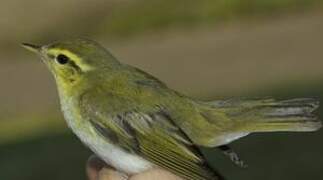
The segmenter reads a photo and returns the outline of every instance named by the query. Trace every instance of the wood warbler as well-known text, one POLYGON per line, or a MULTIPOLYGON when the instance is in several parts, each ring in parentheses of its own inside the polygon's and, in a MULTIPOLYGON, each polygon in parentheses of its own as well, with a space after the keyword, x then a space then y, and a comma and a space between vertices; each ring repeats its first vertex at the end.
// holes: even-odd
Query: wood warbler
POLYGON ((222 180, 222 176, 210 168, 198 147, 222 147, 235 140, 254 132, 295 131, 315 131, 321 127, 321 122, 313 115, 313 111, 318 108, 319 102, 313 99, 305 98, 279 101, 270 98, 258 99, 236 99, 212 101, 200 101, 184 95, 169 88, 162 82, 148 73, 120 62, 103 47, 94 41, 83 39, 71 39, 57 42, 42 46, 23 44, 24 47, 38 54, 54 76, 58 89, 62 111, 68 125, 81 140, 87 146, 104 161, 118 170, 129 175, 142 172, 155 167, 160 167, 170 171, 184 179, 191 180, 222 180))

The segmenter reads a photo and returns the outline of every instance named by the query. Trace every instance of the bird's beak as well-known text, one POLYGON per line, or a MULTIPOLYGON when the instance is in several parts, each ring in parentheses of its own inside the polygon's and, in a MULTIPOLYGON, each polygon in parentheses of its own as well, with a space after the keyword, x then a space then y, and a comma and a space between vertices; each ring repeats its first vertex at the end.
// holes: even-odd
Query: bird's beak
POLYGON ((23 47, 28 50, 33 52, 39 54, 41 49, 41 46, 37 45, 35 45, 27 43, 23 43, 21 44, 22 46, 23 47))

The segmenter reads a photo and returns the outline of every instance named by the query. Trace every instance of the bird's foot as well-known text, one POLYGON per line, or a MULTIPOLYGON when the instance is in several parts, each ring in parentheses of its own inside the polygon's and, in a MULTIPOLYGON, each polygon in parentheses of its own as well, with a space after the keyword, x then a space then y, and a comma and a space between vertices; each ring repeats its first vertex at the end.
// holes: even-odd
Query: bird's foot
POLYGON ((226 145, 223 145, 218 147, 223 153, 225 155, 230 158, 231 161, 236 165, 242 168, 247 168, 248 166, 244 161, 240 159, 240 158, 236 152, 234 152, 232 148, 226 145))

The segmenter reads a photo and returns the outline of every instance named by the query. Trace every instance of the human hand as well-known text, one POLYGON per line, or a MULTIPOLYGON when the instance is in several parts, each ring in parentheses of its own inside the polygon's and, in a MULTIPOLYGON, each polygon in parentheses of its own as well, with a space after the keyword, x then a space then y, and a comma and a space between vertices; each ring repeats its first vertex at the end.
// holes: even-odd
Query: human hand
POLYGON ((158 168, 149 170, 139 174, 134 175, 130 177, 127 177, 126 175, 119 172, 110 167, 96 156, 91 156, 88 161, 87 163, 87 167, 86 169, 89 180, 127 180, 125 179, 132 180, 152 180, 150 179, 159 180, 182 180, 182 179, 165 170, 161 169, 158 168))

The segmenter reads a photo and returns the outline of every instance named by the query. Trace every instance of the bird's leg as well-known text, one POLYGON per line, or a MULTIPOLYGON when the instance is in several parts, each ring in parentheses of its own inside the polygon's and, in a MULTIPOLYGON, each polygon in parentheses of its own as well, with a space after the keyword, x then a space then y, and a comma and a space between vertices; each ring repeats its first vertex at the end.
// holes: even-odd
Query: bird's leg
POLYGON ((219 146, 218 149, 220 149, 223 153, 225 155, 230 158, 231 161, 236 165, 242 168, 246 168, 247 166, 248 165, 243 162, 245 161, 242 161, 236 152, 234 152, 232 148, 227 145, 221 145, 223 146, 219 146))

